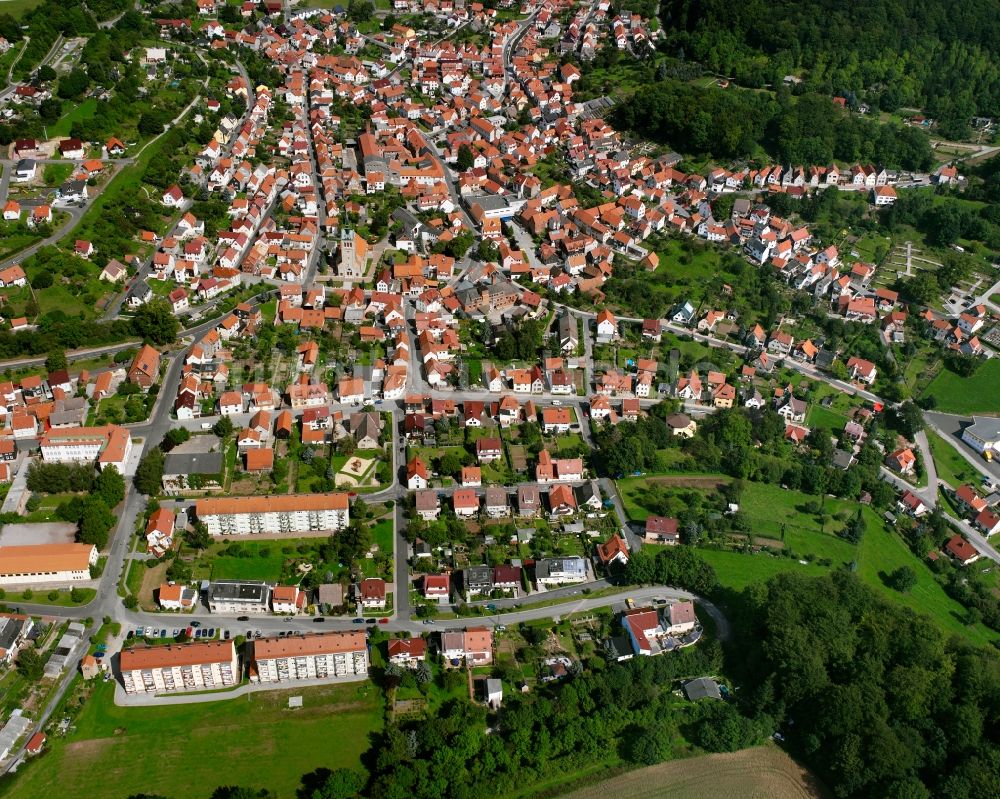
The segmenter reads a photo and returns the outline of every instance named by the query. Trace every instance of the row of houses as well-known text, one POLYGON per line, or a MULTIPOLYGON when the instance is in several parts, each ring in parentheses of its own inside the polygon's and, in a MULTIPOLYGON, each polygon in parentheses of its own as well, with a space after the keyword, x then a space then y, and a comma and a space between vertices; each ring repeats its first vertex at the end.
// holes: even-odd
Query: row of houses
MULTIPOLYGON (((366 678, 370 667, 369 642, 364 631, 346 631, 256 638, 246 644, 246 671, 251 682, 257 684, 299 683, 337 678, 366 678)), ((123 649, 120 654, 120 669, 123 686, 127 694, 164 694, 226 688, 240 683, 245 669, 234 641, 225 640, 158 646, 142 646, 123 649)), ((493 663, 493 631, 485 626, 440 632, 437 642, 445 663, 450 666, 481 666, 493 663)), ((427 642, 424 638, 390 639, 387 651, 390 662, 413 668, 427 657, 427 642)))

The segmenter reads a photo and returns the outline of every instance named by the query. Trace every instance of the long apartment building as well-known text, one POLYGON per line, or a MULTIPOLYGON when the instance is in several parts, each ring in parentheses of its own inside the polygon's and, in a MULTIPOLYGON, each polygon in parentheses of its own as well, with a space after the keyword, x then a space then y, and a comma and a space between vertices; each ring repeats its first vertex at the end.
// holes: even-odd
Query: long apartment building
POLYGON ((349 521, 349 502, 347 493, 230 498, 211 498, 199 500, 196 504, 196 514, 212 536, 267 534, 287 534, 292 535, 310 532, 337 532, 345 528, 349 521))
POLYGON ((350 631, 260 639, 253 641, 253 658, 250 668, 250 679, 262 683, 284 682, 352 675, 367 675, 369 666, 366 633, 359 631, 350 631))
POLYGON ((178 645, 144 647, 122 650, 120 657, 120 669, 124 687, 127 693, 158 693, 220 688, 237 684, 240 680, 238 656, 232 641, 213 641, 178 645))
POLYGON ((133 445, 129 431, 125 428, 115 425, 107 425, 99 427, 80 427, 51 430, 39 441, 42 458, 45 462, 66 463, 96 463, 100 470, 113 465, 120 473, 124 474, 126 465, 132 453, 133 445))

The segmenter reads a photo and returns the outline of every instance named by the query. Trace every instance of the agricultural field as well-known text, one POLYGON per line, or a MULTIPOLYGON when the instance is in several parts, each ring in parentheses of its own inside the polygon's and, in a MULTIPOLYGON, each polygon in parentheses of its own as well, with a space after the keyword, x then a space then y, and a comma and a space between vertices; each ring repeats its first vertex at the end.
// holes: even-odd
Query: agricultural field
POLYGON ((770 799, 824 799, 829 794, 815 777, 778 748, 766 746, 725 754, 716 754, 665 763, 633 771, 604 782, 567 794, 565 799, 602 799, 607 796, 628 796, 634 799, 709 799, 717 796, 732 799, 756 799, 761 796, 770 799))
POLYGON ((937 376, 924 390, 923 397, 933 396, 936 401, 935 411, 965 415, 977 414, 994 415, 1000 413, 997 398, 1000 394, 1000 359, 988 359, 971 377, 962 377, 943 368, 937 376))
POLYGON ((22 799, 42 799, 63 794, 66 785, 83 786, 99 778, 102 795, 117 798, 139 793, 152 793, 175 797, 207 797, 219 784, 236 783, 274 790, 279 797, 293 797, 303 775, 319 768, 361 768, 360 757, 370 747, 370 735, 381 726, 382 700, 379 690, 368 681, 362 683, 266 692, 216 702, 148 708, 124 708, 113 705, 114 683, 100 683, 80 714, 75 729, 65 738, 50 738, 48 754, 21 771, 12 794, 22 799), (294 711, 287 708, 289 695, 302 695, 305 706, 294 711), (155 762, 150 762, 150 752, 156 752, 155 762))

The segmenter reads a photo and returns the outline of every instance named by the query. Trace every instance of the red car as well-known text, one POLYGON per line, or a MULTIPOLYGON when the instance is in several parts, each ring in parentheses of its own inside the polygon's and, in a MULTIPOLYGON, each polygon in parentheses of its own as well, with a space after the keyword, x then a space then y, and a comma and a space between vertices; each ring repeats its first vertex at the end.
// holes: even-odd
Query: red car
POLYGON ((380 618, 378 622, 380 624, 387 624, 389 623, 389 619, 387 618, 380 618))

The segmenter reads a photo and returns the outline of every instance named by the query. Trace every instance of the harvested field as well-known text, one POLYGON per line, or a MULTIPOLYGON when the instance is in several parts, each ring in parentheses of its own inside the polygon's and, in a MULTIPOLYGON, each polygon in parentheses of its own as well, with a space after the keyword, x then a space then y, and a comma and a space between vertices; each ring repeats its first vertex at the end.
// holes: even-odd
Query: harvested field
POLYGON ((828 795, 816 778, 776 747, 768 746, 755 748, 729 754, 717 754, 666 763, 626 773, 614 779, 565 795, 565 799, 604 799, 609 796, 627 796, 631 799, 714 799, 719 796, 728 799, 823 799, 828 795))

